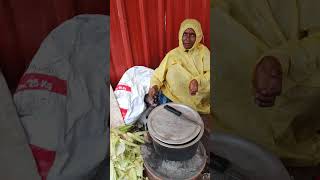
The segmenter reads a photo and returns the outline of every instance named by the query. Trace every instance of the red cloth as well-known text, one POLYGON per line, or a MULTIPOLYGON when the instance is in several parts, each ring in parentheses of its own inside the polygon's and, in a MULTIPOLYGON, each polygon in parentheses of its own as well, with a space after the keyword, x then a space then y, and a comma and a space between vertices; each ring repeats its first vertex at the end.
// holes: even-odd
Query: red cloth
POLYGON ((30 144, 31 149, 37 165, 39 175, 41 176, 42 180, 46 180, 48 173, 54 162, 55 156, 55 151, 46 150, 46 149, 39 147, 35 145, 30 144))

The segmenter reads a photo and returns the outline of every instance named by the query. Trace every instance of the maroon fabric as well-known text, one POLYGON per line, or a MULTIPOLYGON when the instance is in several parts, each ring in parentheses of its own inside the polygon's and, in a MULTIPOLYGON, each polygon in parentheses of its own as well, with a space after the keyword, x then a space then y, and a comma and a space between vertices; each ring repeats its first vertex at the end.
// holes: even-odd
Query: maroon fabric
POLYGON ((0 67, 11 91, 14 92, 21 77, 44 39, 53 29, 66 20, 67 20, 78 14, 102 14, 109 15, 110 12, 109 7, 109 0, 53 0, 49 1, 37 0, 30 1, 12 0, 0 0, 0 67))

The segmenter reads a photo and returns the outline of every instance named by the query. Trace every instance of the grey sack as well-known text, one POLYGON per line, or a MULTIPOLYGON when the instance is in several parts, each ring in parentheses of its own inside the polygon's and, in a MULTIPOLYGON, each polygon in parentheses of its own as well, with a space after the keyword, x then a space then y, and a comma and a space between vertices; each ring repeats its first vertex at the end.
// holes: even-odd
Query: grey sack
POLYGON ((109 113, 109 16, 99 15, 79 15, 65 22, 50 33, 44 41, 32 61, 27 70, 21 79, 14 97, 14 101, 22 123, 27 135, 30 145, 35 146, 55 154, 53 163, 47 175, 47 180, 83 180, 92 179, 95 174, 98 167, 108 154, 109 144, 109 138, 107 120, 109 113))

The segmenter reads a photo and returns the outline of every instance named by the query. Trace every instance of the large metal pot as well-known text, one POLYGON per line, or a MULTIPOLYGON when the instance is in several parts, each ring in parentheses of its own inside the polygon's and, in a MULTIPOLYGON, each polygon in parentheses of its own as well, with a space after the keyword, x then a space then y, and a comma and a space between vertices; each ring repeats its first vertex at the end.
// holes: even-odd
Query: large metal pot
POLYGON ((159 154, 165 159, 167 159, 173 161, 182 161, 190 159, 194 156, 199 145, 199 141, 193 141, 187 144, 183 145, 172 145, 166 144, 157 140, 158 139, 153 138, 153 144, 155 151, 159 154))
POLYGON ((204 129, 204 125, 202 120, 200 116, 196 111, 189 107, 184 105, 173 103, 168 103, 159 106, 152 110, 148 117, 148 122, 147 124, 150 136, 152 138, 155 151, 165 159, 175 161, 182 161, 190 159, 194 156, 199 145, 199 141, 203 135, 204 129), (166 108, 164 108, 169 106, 177 111, 181 113, 179 114, 171 112, 166 108))

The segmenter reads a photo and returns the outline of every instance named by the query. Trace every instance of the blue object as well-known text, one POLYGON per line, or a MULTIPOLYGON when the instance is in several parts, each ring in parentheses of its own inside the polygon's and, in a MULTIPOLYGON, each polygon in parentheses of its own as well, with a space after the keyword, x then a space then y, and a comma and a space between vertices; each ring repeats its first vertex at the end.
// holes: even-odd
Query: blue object
POLYGON ((158 94, 158 101, 159 105, 171 102, 173 102, 167 97, 160 91, 158 94))

